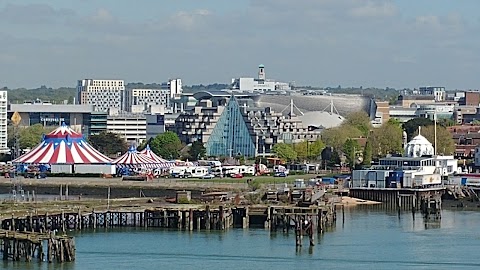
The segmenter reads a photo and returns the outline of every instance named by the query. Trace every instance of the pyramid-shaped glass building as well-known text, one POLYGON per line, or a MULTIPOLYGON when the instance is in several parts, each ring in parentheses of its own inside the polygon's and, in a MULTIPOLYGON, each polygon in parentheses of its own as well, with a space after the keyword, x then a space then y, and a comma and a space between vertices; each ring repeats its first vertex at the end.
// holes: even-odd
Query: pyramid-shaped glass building
POLYGON ((206 144, 206 152, 208 156, 246 156, 251 157, 255 156, 256 150, 247 125, 236 98, 232 95, 227 104, 223 112, 213 130, 206 144))

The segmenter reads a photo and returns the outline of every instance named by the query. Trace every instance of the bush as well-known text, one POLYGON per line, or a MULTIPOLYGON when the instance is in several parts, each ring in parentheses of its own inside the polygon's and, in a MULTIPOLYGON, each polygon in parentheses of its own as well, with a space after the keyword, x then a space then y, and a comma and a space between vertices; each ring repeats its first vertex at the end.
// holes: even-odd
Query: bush
POLYGON ((187 199, 189 198, 184 197, 182 197, 177 200, 177 204, 190 204, 191 202, 191 201, 187 199))
POLYGON ((260 188, 261 187, 261 183, 259 181, 255 180, 252 181, 248 183, 249 187, 253 190, 251 191, 254 191, 260 188))

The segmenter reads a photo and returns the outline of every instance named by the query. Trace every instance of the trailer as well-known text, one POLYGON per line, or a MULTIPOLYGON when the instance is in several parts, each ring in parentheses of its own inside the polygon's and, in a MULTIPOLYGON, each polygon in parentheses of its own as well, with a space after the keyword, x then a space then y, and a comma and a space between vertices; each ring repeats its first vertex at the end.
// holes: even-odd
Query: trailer
POLYGON ((115 175, 116 173, 116 166, 113 164, 75 164, 74 167, 74 173, 83 174, 92 174, 96 173, 101 174, 106 174, 115 175))
POLYGON ((51 167, 51 173, 73 173, 73 165, 71 164, 52 164, 51 167))

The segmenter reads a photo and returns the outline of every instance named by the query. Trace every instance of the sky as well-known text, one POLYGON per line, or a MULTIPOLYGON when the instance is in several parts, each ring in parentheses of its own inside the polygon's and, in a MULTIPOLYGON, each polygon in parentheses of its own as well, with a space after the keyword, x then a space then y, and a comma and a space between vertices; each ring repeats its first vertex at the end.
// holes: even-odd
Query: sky
POLYGON ((184 84, 230 83, 233 77, 256 77, 258 64, 264 64, 267 78, 286 82, 295 81, 296 85, 308 85, 326 87, 347 86, 410 88, 422 86, 444 86, 448 89, 480 89, 480 77, 476 74, 480 69, 480 27, 480 0, 195 0, 0 0, 0 87, 19 88, 34 88, 44 85, 51 87, 74 87, 78 79, 123 79, 127 82, 161 83, 171 78, 182 78, 184 84))

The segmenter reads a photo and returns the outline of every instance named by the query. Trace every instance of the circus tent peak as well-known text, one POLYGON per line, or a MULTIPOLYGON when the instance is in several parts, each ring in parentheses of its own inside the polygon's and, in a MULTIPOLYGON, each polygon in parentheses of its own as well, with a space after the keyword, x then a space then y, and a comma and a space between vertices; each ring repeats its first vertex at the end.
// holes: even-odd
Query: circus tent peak
POLYGON ((157 162, 160 163, 165 163, 169 162, 165 159, 164 159, 153 152, 150 147, 148 143, 145 148, 141 151, 139 152, 142 154, 147 156, 151 158, 157 162))
POLYGON ((49 133, 43 136, 42 142, 29 152, 12 161, 15 163, 34 164, 104 164, 111 163, 111 159, 107 157, 91 146, 84 138, 82 134, 75 131, 69 127, 63 122, 61 126, 49 133))
POLYGON ((111 162, 114 164, 130 166, 134 166, 151 168, 156 167, 159 163, 151 158, 137 151, 134 145, 132 145, 126 153, 111 162))

